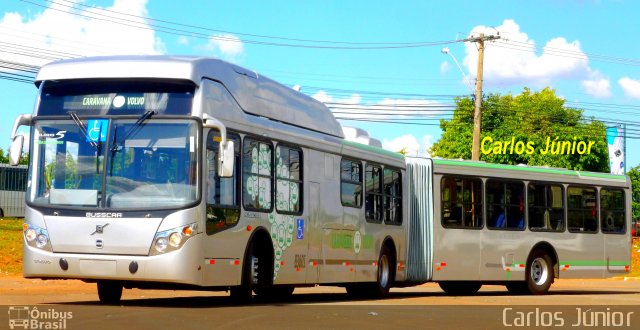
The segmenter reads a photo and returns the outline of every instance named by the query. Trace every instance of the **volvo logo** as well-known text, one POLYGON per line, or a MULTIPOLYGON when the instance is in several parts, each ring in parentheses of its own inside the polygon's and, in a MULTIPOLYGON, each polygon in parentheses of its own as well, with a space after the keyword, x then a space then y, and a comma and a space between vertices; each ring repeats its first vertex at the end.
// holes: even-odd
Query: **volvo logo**
POLYGON ((109 225, 109 223, 107 223, 103 225, 96 225, 96 228, 94 232, 90 234, 91 236, 95 234, 103 234, 104 230, 105 227, 109 225))

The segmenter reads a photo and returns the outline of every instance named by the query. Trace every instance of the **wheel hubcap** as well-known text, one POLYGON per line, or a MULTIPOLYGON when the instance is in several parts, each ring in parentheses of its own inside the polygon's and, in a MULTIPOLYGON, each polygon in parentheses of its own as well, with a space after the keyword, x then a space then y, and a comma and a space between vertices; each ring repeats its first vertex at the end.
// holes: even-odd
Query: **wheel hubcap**
POLYGON ((547 281, 549 274, 548 270, 547 263, 543 258, 537 258, 533 260, 531 265, 530 274, 532 281, 537 285, 543 285, 547 281))
POLYGON ((389 279, 389 274, 390 272, 389 267, 389 263, 388 259, 386 255, 383 255, 380 260, 378 272, 379 274, 379 282, 382 287, 385 288, 387 287, 389 279))

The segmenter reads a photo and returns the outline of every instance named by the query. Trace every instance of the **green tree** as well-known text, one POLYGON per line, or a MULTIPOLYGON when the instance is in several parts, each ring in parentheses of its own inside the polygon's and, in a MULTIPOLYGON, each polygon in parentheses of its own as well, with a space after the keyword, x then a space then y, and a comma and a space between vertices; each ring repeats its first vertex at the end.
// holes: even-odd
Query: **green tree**
POLYGON ((627 172, 627 174, 630 178, 632 186, 632 219, 640 219, 640 164, 627 172))
MULTIPOLYGON (((532 154, 512 152, 510 144, 506 152, 485 154, 481 152, 480 159, 491 163, 536 165, 602 172, 609 172, 608 152, 606 138, 606 128, 603 123, 595 120, 586 121, 582 111, 565 107, 563 99, 557 97, 553 89, 547 88, 534 93, 526 87, 522 93, 516 96, 510 95, 491 94, 483 100, 482 127, 481 141, 488 136, 494 141, 485 143, 485 149, 493 148, 495 142, 518 141, 534 143, 534 150, 532 154), (577 141, 594 142, 589 154, 544 154, 539 151, 546 149, 547 137, 552 141, 577 141)), ((454 158, 471 159, 474 103, 470 97, 460 97, 455 100, 456 106, 451 120, 441 120, 440 126, 443 131, 442 138, 434 144, 430 150, 431 155, 446 158, 454 158)))
MULTIPOLYGON (((8 153, 5 155, 4 149, 0 148, 0 163, 4 163, 5 164, 9 163, 8 153)), ((24 152, 19 162, 19 164, 27 165, 29 161, 29 154, 24 152)))

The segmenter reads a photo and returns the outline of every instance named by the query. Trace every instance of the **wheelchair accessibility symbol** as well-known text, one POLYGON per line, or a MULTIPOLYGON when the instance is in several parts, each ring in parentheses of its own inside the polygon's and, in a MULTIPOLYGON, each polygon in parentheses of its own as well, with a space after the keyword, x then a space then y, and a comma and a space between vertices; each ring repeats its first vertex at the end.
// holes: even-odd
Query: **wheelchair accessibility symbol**
POLYGON ((88 120, 88 127, 87 142, 105 142, 108 130, 108 120, 104 119, 96 119, 92 120, 88 120))

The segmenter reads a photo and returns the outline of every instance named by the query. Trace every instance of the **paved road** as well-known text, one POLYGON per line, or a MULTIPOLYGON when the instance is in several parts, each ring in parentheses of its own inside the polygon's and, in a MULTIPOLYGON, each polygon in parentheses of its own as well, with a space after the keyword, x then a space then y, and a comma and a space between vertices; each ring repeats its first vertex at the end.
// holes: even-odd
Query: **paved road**
MULTIPOLYGON (((566 327, 590 320, 602 325, 616 325, 621 321, 624 328, 638 329, 640 325, 640 280, 558 280, 548 296, 510 296, 502 286, 485 286, 477 295, 462 297, 447 296, 434 284, 392 290, 393 294, 386 300, 349 300, 342 288, 324 287, 296 289, 293 299, 277 302, 256 302, 250 306, 235 306, 231 304, 226 293, 215 293, 191 291, 125 290, 121 306, 103 306, 98 304, 94 285, 75 281, 45 281, 0 277, 0 313, 0 329, 9 328, 8 316, 16 318, 17 306, 28 306, 30 315, 42 322, 57 322, 59 328, 74 329, 166 328, 170 327, 180 329, 227 328, 239 329, 246 328, 402 328, 432 325, 446 325, 452 329, 491 329, 522 324, 541 327, 562 325, 566 327), (73 316, 64 320, 65 315, 73 316), (37 312, 32 311, 36 304, 37 312)), ((47 324, 35 324, 43 328, 47 324)))

